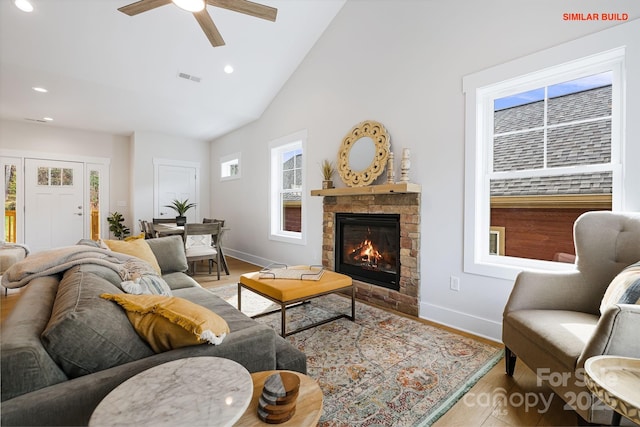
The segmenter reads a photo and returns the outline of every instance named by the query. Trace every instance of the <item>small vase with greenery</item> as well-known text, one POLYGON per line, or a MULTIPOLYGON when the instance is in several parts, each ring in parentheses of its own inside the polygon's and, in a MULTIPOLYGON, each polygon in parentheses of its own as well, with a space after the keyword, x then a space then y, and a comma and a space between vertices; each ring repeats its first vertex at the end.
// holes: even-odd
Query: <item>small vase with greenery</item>
POLYGON ((122 240, 130 235, 130 230, 124 223, 124 216, 120 213, 116 211, 110 214, 107 218, 109 225, 109 230, 118 240, 122 240))
POLYGON ((169 205, 164 206, 175 210, 177 214, 176 219, 176 225, 184 225, 186 222, 186 218, 185 214, 186 214, 188 210, 196 206, 196 203, 189 203, 188 199, 181 201, 176 199, 169 205))
POLYGON ((333 188, 333 183, 332 178, 335 172, 335 168, 333 163, 326 159, 321 163, 321 168, 323 177, 323 181, 322 188, 325 189, 329 189, 333 188))

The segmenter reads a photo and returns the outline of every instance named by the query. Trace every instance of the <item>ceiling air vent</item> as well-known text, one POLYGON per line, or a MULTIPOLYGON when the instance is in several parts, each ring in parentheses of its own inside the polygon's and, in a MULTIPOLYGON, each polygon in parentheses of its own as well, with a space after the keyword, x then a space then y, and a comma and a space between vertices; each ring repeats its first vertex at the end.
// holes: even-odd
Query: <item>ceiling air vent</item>
POLYGON ((178 75, 178 77, 184 79, 192 81, 198 83, 202 80, 200 79, 202 78, 185 73, 179 72, 178 75))

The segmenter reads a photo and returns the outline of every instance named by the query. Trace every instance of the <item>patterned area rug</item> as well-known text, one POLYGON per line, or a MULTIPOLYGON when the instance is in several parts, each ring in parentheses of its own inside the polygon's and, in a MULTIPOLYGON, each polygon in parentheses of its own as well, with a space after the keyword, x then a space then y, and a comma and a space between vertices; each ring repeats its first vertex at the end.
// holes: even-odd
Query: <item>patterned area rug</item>
MULTIPOLYGON (((408 318, 358 302, 356 306, 356 321, 341 319, 286 337, 289 341, 307 355, 308 375, 317 380, 324 394, 324 409, 319 426, 427 426, 432 424, 452 406, 470 388, 499 361, 503 354, 502 349, 408 318)), ((350 299, 333 294, 311 300, 309 304, 287 309, 287 331, 341 313, 350 313, 350 299)), ((276 308, 269 301, 243 288, 242 299, 243 313, 252 315, 276 308)), ((230 285, 211 290, 237 308, 237 285, 230 285)), ((280 313, 275 313, 256 319, 262 323, 268 324, 280 333, 280 313)))

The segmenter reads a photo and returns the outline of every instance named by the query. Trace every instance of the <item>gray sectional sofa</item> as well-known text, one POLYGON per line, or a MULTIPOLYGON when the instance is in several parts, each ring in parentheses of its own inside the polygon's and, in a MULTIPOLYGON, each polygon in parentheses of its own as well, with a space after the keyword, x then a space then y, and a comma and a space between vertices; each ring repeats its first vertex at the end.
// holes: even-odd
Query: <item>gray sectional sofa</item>
POLYGON ((93 410, 110 391, 129 378, 146 369, 176 359, 199 356, 216 356, 234 360, 253 372, 276 369, 285 369, 306 373, 306 356, 283 339, 271 328, 258 323, 199 285, 186 274, 187 264, 180 235, 147 240, 162 270, 162 277, 169 285, 174 295, 206 307, 224 318, 231 331, 220 345, 203 344, 176 349, 156 354, 136 333, 123 310, 116 303, 98 297, 102 293, 123 293, 120 287, 121 277, 114 271, 104 266, 91 263, 76 265, 62 272, 32 279, 24 288, 15 308, 2 326, 1 348, 1 397, 0 416, 2 426, 19 425, 87 425, 93 410))

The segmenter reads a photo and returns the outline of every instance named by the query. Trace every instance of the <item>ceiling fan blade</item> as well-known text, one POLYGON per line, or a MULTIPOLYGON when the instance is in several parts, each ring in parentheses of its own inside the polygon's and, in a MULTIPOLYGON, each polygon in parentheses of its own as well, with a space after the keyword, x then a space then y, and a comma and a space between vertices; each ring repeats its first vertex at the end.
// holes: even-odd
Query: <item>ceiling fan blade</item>
POLYGON ((134 3, 118 8, 118 10, 130 16, 133 16, 138 14, 144 12, 172 3, 172 0, 141 0, 134 3))
POLYGON ((256 3, 246 0, 206 0, 207 4, 217 7, 223 8, 248 15, 267 20, 275 22, 277 14, 277 9, 272 7, 256 3))
POLYGON ((217 28, 212 19, 205 8, 201 11, 192 13, 200 25, 205 34, 209 40, 213 47, 223 46, 225 43, 220 33, 217 28))

